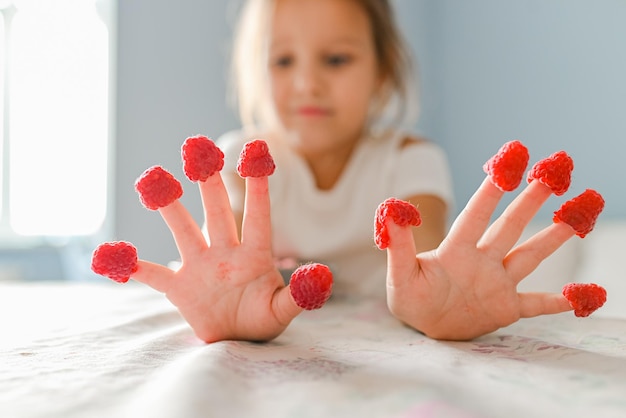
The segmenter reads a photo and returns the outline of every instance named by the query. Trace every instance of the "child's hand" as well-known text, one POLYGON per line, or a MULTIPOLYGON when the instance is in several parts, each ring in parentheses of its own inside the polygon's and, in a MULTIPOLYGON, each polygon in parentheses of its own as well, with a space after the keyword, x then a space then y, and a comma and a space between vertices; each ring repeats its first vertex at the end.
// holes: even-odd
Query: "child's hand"
MULTIPOLYGON (((205 238, 199 226, 175 195, 156 207, 171 230, 181 257, 181 266, 177 271, 146 261, 138 260, 136 271, 129 269, 133 278, 165 294, 191 326, 198 337, 207 342, 231 339, 260 341, 269 340, 279 335, 302 310, 319 308, 329 298, 332 281, 330 271, 321 265, 305 266, 299 273, 299 279, 286 286, 274 263, 271 248, 270 206, 267 174, 246 178, 246 200, 241 242, 228 198, 219 171, 198 179, 203 203, 210 244, 205 238)), ((154 191, 142 191, 139 178, 137 188, 144 204, 154 202, 154 191)))
MULTIPOLYGON (((517 293, 517 284, 535 269, 541 262, 575 234, 582 236, 592 228, 604 202, 598 193, 586 191, 584 200, 591 196, 592 205, 583 204, 576 198, 564 205, 573 211, 566 216, 556 217, 554 223, 525 242, 514 248, 525 227, 552 192, 562 194, 563 181, 554 177, 554 173, 548 172, 545 179, 536 174, 530 183, 495 222, 489 226, 490 218, 504 193, 493 173, 486 178, 453 225, 449 234, 437 249, 416 255, 412 231, 406 226, 407 214, 385 210, 385 215, 380 219, 381 204, 377 217, 377 232, 383 226, 387 242, 382 247, 377 234, 377 245, 388 250, 387 297, 390 310, 400 320, 433 338, 457 340, 469 339, 491 332, 525 318, 571 310, 572 306, 563 295, 542 293, 517 293), (575 224, 583 219, 584 225, 575 224), (393 222, 399 216, 401 222, 393 222)), ((419 225, 419 216, 409 224, 419 225)), ((569 187, 569 172, 565 181, 569 187)))

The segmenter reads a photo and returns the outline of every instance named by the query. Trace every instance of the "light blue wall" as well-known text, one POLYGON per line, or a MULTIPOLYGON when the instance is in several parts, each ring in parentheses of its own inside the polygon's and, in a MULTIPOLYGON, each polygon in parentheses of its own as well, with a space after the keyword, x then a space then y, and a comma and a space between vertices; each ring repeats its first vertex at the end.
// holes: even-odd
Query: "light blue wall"
MULTIPOLYGON (((626 216, 626 196, 621 162, 626 152, 626 0, 396 0, 399 19, 419 61, 423 107, 420 130, 446 148, 452 165, 459 211, 483 178, 482 165, 506 140, 520 139, 529 147, 533 161, 563 148, 570 153, 576 165, 572 187, 566 196, 551 200, 539 216, 547 220, 560 203, 590 187, 602 192, 608 202, 603 218, 626 216)), ((140 205, 133 189, 134 179, 147 167, 160 163, 184 181, 178 149, 186 136, 201 133, 214 137, 237 126, 236 114, 225 105, 226 61, 229 47, 231 23, 238 1, 181 0, 176 2, 161 0, 119 1, 117 92, 115 238, 131 240, 138 246, 141 258, 164 263, 177 256, 171 236, 157 213, 149 213, 140 205)), ((185 180, 183 201, 200 223, 201 209, 196 187, 185 180)))
POLYGON ((149 212, 141 206, 133 186, 136 178, 148 167, 158 164, 172 172, 182 183, 184 190, 183 202, 198 221, 202 222, 201 202, 195 185, 187 181, 182 170, 180 147, 186 137, 197 134, 215 137, 237 125, 235 114, 225 106, 226 57, 230 38, 230 26, 225 17, 232 14, 228 1, 182 0, 174 2, 167 0, 118 0, 117 90, 115 200, 115 226, 112 238, 129 240, 137 246, 141 258, 165 264, 178 256, 171 234, 157 212, 149 212))
POLYGON ((567 198, 571 198, 586 188, 595 188, 603 194, 607 203, 603 218, 626 216, 626 189, 622 163, 626 150, 626 2, 622 0, 533 0, 513 1, 491 0, 443 0, 415 2, 404 0, 397 3, 412 11, 400 14, 403 25, 415 45, 422 69, 422 79, 425 86, 423 118, 420 125, 426 133, 446 148, 452 164, 459 206, 465 203, 484 176, 481 170, 482 163, 505 141, 518 138, 529 147, 532 162, 563 148, 575 159, 572 188, 565 197, 552 199, 538 216, 546 218, 567 198), (418 24, 426 27, 414 29, 418 24))

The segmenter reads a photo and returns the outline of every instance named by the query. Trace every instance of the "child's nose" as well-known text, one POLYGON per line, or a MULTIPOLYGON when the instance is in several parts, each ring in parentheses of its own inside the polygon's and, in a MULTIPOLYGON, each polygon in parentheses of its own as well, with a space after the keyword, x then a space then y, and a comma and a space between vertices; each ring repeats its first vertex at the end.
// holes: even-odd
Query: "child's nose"
POLYGON ((303 93, 315 93, 319 91, 321 84, 321 77, 320 72, 316 70, 314 66, 308 65, 300 65, 296 70, 294 76, 294 86, 297 91, 303 93))

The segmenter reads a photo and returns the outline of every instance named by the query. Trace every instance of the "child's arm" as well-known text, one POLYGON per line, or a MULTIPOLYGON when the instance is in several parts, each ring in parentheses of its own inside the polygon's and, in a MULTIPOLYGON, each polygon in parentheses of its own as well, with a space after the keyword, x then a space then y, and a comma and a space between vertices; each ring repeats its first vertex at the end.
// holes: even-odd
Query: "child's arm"
POLYGON ((403 199, 418 208, 421 216, 425 221, 418 227, 412 228, 413 236, 415 242, 416 250, 419 253, 434 249, 439 246, 442 241, 445 237, 447 216, 447 204, 440 198, 433 195, 418 195, 403 199))
MULTIPOLYGON (((588 193, 589 199, 574 198, 563 206, 569 211, 556 219, 554 223, 519 246, 515 246, 525 227, 543 204, 556 189, 550 181, 533 179, 493 224, 489 225, 491 216, 505 192, 499 186, 491 173, 483 182, 454 223, 448 235, 437 249, 416 254, 417 250, 411 229, 401 225, 409 222, 420 224, 417 212, 408 217, 407 207, 391 208, 383 202, 378 212, 377 235, 385 238, 382 248, 387 246, 388 262, 387 278, 388 304, 392 313, 402 321, 433 338, 459 340, 470 339, 496 330, 523 318, 572 310, 572 305, 563 295, 543 293, 517 293, 517 284, 538 266, 540 262, 559 248, 562 244, 575 235, 583 236, 591 230, 604 202, 598 194, 592 191, 588 193)), ((560 170, 549 163, 545 172, 547 177, 560 178, 560 170)), ((422 218, 422 225, 429 220, 422 218)), ((390 206, 399 205, 397 201, 390 206)))

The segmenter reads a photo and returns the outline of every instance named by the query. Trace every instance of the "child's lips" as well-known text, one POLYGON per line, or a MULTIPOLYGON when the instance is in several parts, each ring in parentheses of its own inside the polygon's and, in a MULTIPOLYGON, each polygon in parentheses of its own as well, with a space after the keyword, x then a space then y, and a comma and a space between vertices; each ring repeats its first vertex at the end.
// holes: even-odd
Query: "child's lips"
POLYGON ((301 106, 296 109, 297 114, 301 116, 309 117, 313 117, 328 116, 331 112, 327 109, 322 107, 316 106, 301 106))

